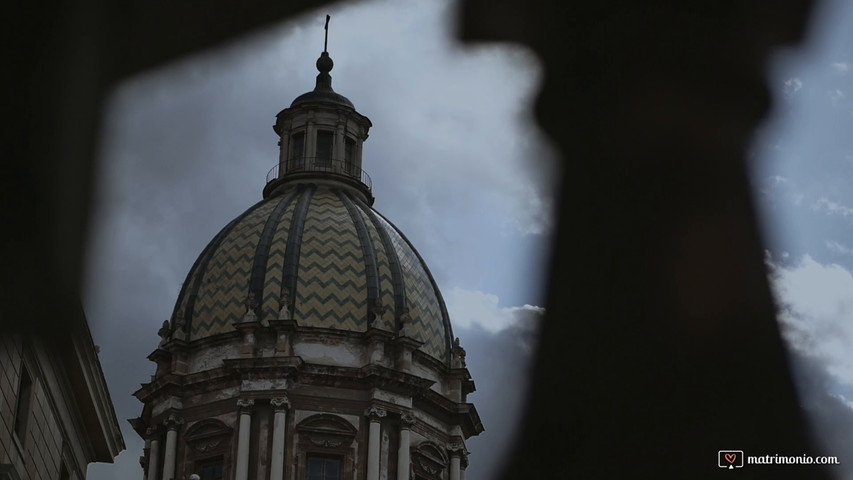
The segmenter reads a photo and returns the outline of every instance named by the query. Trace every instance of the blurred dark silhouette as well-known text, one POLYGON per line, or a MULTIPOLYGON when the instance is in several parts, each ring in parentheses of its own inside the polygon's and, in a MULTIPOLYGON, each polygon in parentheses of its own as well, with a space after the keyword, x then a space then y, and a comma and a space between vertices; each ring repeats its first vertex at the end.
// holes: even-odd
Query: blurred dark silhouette
MULTIPOLYGON (((774 315, 744 157, 746 142, 770 105, 763 67, 771 48, 800 41, 811 6, 811 1, 725 0, 694 2, 579 1, 461 0, 459 34, 463 42, 506 41, 527 45, 540 56, 545 68, 544 84, 535 105, 538 124, 557 142, 564 161, 558 228, 551 265, 549 302, 523 434, 504 478, 701 478, 730 473, 716 466, 718 449, 736 449, 771 455, 823 454, 812 449, 798 404, 774 315)), ((77 302, 101 103, 108 88, 122 78, 328 3, 323 1, 186 0, 182 2, 86 0, 33 6, 19 2, 9 5, 3 19, 6 53, 7 106, 3 134, 3 254, 2 328, 62 332, 64 314, 77 302)), ((827 478, 827 470, 803 466, 746 466, 750 478, 827 478)))

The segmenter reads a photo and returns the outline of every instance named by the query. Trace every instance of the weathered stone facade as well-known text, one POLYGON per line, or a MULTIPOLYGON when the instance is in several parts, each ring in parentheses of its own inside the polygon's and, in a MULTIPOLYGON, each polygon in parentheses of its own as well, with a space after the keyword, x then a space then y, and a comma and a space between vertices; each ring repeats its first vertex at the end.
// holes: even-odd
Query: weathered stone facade
POLYGON ((110 462, 125 447, 97 357, 97 353, 81 311, 79 316, 70 315, 68 321, 72 324, 67 335, 25 333, 0 335, 0 479, 36 480, 41 479, 79 480, 85 479, 88 464, 92 462, 110 462))
POLYGON ((161 344, 148 358, 157 364, 156 374, 135 394, 144 404, 142 415, 130 422, 147 443, 141 461, 147 480, 189 479, 194 473, 204 479, 461 480, 467 463, 465 440, 483 429, 474 406, 466 401, 475 386, 465 365, 465 352, 454 338, 442 296, 420 255, 400 231, 374 209, 369 177, 362 170, 362 144, 372 123, 331 88, 331 60, 325 51, 318 61, 317 87, 278 114, 275 128, 282 151, 264 189, 264 199, 226 226, 207 246, 189 272, 171 318, 160 328, 161 344))

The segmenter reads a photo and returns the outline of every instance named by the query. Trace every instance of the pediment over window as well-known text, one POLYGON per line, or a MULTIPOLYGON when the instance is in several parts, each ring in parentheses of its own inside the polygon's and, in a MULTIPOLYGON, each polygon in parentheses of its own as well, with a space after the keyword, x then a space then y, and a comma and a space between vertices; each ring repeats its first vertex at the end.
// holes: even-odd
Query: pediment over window
POLYGON ((350 445, 355 437, 357 430, 351 423, 344 419, 335 415, 329 414, 318 414, 307 418, 298 424, 296 428, 300 435, 304 438, 311 444, 317 447, 331 448, 346 447, 350 445))
POLYGON ((221 421, 214 419, 206 419, 198 422, 188 428, 184 436, 185 441, 193 454, 198 455, 209 455, 223 452, 228 450, 233 433, 233 429, 229 427, 221 421))
POLYGON ((442 448, 436 443, 428 441, 424 441, 411 449, 411 455, 412 467, 415 473, 419 477, 433 479, 439 479, 444 478, 444 471, 448 464, 448 459, 446 454, 442 448))

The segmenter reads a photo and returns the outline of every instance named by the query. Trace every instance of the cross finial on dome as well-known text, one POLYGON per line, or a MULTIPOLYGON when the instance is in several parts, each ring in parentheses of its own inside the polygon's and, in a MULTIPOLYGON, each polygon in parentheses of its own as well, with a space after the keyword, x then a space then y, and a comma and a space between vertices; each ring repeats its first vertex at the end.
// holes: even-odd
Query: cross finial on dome
POLYGON ((326 15, 325 30, 325 38, 324 49, 317 61, 316 64, 317 69, 319 70, 321 74, 328 74, 332 69, 334 64, 328 53, 327 49, 328 43, 328 27, 330 19, 330 15, 326 15))
POLYGON ((331 77, 328 73, 333 69, 334 63, 329 55, 327 50, 328 40, 328 26, 330 18, 330 15, 326 15, 325 30, 325 37, 324 50, 321 54, 316 63, 316 66, 319 72, 316 80, 315 91, 320 90, 331 90, 331 77))

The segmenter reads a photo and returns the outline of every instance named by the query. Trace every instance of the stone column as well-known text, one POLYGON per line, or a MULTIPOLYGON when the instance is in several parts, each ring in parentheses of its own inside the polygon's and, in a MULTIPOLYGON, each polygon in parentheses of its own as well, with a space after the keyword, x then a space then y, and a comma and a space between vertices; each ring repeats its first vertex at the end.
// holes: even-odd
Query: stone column
POLYGON ((286 396, 270 399, 270 404, 274 410, 273 440, 272 442, 271 469, 270 480, 283 480, 284 476, 286 413, 291 406, 286 396))
POLYGON ((168 418, 164 423, 167 429, 163 468, 162 480, 173 480, 175 476, 175 467, 177 451, 177 431, 184 420, 172 414, 168 418))
POLYGON ((371 406, 367 411, 367 416, 370 418, 368 448, 367 471, 366 480, 379 480, 380 448, 380 439, 381 431, 380 426, 381 418, 386 417, 386 412, 382 407, 371 406))
POLYGON ((415 420, 414 416, 409 413, 403 413, 401 416, 401 422, 399 442, 399 447, 397 457, 397 480, 409 480, 410 464, 410 427, 414 424, 415 420))
POLYGON ((343 168, 345 158, 344 147, 344 141, 345 137, 344 128, 344 122, 338 122, 336 126, 334 141, 333 157, 338 163, 341 167, 339 168, 343 168))
POLYGON ((280 150, 279 167, 279 178, 286 170, 286 166, 290 156, 290 152, 289 148, 290 144, 290 129, 282 130, 282 134, 280 137, 279 146, 280 150))
POLYGON ((359 138, 357 141, 355 150, 353 163, 357 168, 362 169, 362 151, 363 139, 359 138))
POLYGON ((236 460, 236 469, 235 480, 248 480, 249 452, 250 435, 251 411, 255 401, 251 399, 240 399, 237 401, 238 409, 240 414, 238 440, 238 448, 236 460))
POLYGON ((157 478, 159 455, 159 440, 157 434, 157 430, 154 428, 148 428, 146 431, 150 438, 150 447, 148 461, 148 473, 147 480, 156 480, 157 478))
POLYGON ((312 114, 306 125, 306 135, 305 156, 311 159, 309 165, 313 167, 316 154, 316 142, 317 140, 315 123, 313 119, 313 114, 312 114))
POLYGON ((448 445, 448 449, 450 453, 450 463, 449 480, 461 480, 461 458, 464 452, 464 448, 460 443, 448 445))

